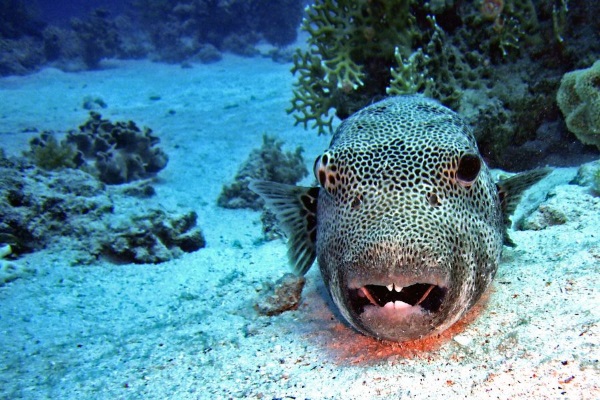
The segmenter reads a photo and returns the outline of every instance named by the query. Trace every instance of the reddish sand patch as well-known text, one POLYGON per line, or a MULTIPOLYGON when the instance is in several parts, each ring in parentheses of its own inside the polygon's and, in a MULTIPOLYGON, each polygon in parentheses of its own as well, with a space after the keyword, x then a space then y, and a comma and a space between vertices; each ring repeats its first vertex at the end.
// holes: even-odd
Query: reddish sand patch
MULTIPOLYGON (((377 364, 389 359, 390 357, 402 359, 419 358, 428 359, 433 357, 432 353, 448 342, 455 336, 460 333, 479 316, 486 305, 490 295, 489 289, 476 305, 457 322, 444 332, 418 340, 400 343, 380 340, 360 334, 343 322, 332 318, 331 311, 323 304, 318 304, 309 305, 305 303, 304 312, 313 313, 311 321, 317 331, 310 335, 317 344, 322 346, 323 350, 334 363, 341 365, 368 365, 377 364)), ((318 299, 314 296, 309 302, 318 299)))

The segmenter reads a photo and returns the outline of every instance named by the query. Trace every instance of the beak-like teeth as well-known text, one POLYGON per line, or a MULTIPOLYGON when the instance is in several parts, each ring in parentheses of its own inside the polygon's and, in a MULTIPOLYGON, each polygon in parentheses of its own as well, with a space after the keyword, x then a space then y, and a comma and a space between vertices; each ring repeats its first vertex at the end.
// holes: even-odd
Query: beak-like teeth
POLYGON ((390 301, 384 305, 384 308, 389 309, 396 309, 396 310, 408 308, 413 307, 409 304, 405 303, 401 301, 392 302, 390 301))
POLYGON ((403 287, 392 283, 392 284, 386 286, 386 287, 388 290, 389 291, 395 290, 396 292, 400 292, 403 288, 403 287))

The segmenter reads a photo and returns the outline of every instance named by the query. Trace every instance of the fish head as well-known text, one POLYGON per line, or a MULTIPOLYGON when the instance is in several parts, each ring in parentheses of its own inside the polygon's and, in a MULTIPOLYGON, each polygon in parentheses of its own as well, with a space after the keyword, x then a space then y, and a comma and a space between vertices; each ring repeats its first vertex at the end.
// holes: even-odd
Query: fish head
POLYGON ((478 300, 490 283, 496 271, 502 248, 502 217, 496 188, 468 127, 450 110, 432 101, 424 101, 422 110, 408 109, 414 114, 407 117, 406 104, 391 101, 368 107, 346 120, 340 127, 330 146, 315 162, 314 171, 320 186, 317 210, 316 252, 323 279, 336 305, 345 319, 359 331, 377 338, 396 341, 414 340, 442 331, 454 323, 478 300))

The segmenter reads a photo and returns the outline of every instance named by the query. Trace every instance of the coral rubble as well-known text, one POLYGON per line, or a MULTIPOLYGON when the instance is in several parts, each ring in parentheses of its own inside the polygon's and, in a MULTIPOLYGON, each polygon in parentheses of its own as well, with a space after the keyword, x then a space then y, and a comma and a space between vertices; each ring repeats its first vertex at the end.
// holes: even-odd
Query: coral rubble
POLYGON ((302 276, 297 276, 291 273, 287 273, 275 283, 266 283, 264 290, 260 295, 255 307, 259 314, 269 316, 277 315, 290 310, 294 310, 298 308, 301 299, 301 295, 306 279, 302 276))

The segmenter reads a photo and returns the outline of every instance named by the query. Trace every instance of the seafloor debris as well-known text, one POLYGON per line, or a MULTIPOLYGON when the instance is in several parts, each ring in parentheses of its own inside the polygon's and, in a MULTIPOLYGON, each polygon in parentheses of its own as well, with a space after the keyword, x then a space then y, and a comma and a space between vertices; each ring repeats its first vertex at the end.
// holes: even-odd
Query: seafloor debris
POLYGON ((255 306, 256 310, 262 315, 272 316, 280 314, 286 311, 297 309, 301 299, 301 295, 306 279, 302 276, 297 276, 291 273, 287 273, 275 283, 269 282, 265 284, 266 288, 261 294, 255 306))
POLYGON ((564 224, 569 221, 564 211, 560 209, 561 204, 547 203, 546 204, 542 204, 529 216, 521 221, 518 225, 521 230, 540 230, 545 229, 551 226, 564 224))
POLYGON ((33 272, 32 270, 8 259, 8 258, 12 253, 12 247, 8 244, 2 244, 3 237, 0 237, 0 286, 17 279, 25 275, 33 272))
POLYGON ((172 217, 160 210, 150 210, 148 213, 132 217, 116 226, 111 233, 112 237, 106 236, 102 246, 102 254, 127 262, 140 263, 158 263, 167 261, 180 255, 185 252, 193 252, 206 246, 203 234, 196 226, 197 214, 193 212, 172 217))

